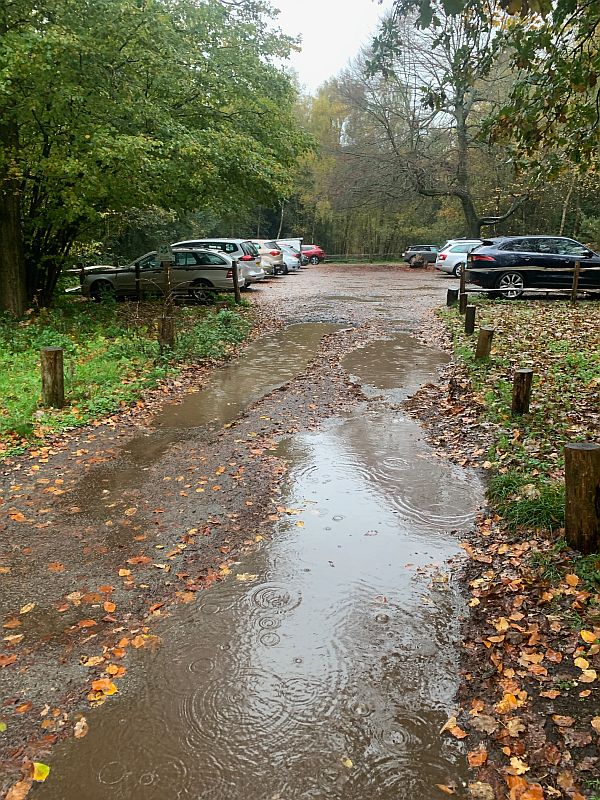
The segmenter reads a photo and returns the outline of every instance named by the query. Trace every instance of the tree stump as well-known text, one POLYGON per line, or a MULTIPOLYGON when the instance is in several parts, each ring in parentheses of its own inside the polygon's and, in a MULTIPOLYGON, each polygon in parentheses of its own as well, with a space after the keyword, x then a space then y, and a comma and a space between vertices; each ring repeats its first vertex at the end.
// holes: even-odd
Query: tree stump
POLYGON ((512 403, 511 410, 513 414, 523 414, 529 412, 533 371, 532 369, 520 369, 514 372, 512 403))
POLYGON ((577 443, 566 445, 564 453, 565 457, 565 536, 569 545, 584 554, 595 553, 600 549, 600 443, 577 443))
POLYGON ((487 358, 490 356, 493 337, 494 335, 494 328, 488 327, 480 327, 475 355, 475 359, 479 360, 487 358))
POLYGON ((476 305, 467 305, 465 312, 465 333, 468 335, 472 335, 475 329, 476 309, 476 305))
POLYGON ((60 408, 64 407, 64 368, 63 349, 59 347, 46 347, 41 349, 41 369, 42 391, 42 399, 44 406, 60 408))

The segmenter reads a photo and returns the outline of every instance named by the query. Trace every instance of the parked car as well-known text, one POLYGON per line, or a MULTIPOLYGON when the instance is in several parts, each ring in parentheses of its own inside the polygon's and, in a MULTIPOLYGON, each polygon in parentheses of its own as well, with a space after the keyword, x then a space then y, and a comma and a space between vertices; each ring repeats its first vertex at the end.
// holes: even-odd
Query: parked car
POLYGON ((403 259, 411 265, 416 258, 417 263, 420 257, 425 264, 434 263, 436 260, 438 249, 437 245, 419 245, 410 245, 407 250, 403 254, 403 259))
POLYGON ((282 251, 285 265, 288 271, 299 271, 301 261, 300 254, 289 245, 279 244, 282 251))
POLYGON ((303 239, 299 237, 293 238, 294 237, 286 239, 277 239, 277 243, 281 246, 285 245, 291 247, 296 255, 300 258, 301 266, 305 266, 309 264, 309 259, 306 255, 301 252, 302 244, 303 239))
POLYGON ((229 257, 238 261, 247 286, 265 279, 266 273, 262 267, 258 247, 249 240, 230 238, 206 238, 177 242, 172 247, 196 247, 225 252, 229 257))
MULTIPOLYGON (((178 248, 173 250, 175 258, 171 271, 172 288, 175 293, 183 294, 205 303, 212 298, 216 290, 233 290, 233 261, 227 254, 199 248, 178 248)), ((158 260, 156 250, 142 256, 128 266, 122 267, 99 265, 89 267, 83 270, 80 278, 82 294, 99 301, 108 296, 117 297, 134 296, 136 292, 136 267, 139 267, 140 287, 145 293, 158 294, 164 293, 166 286, 166 278, 165 271, 158 260)), ((238 264, 238 276, 240 288, 245 285, 245 280, 238 264)))
POLYGON ((568 289, 572 287, 575 263, 580 260, 581 268, 579 288, 600 291, 600 256, 582 244, 570 238, 557 236, 537 236, 518 236, 487 239, 468 255, 466 278, 469 282, 487 289, 500 289, 493 295, 511 299, 520 297, 527 288, 568 289))
POLYGON ((311 264, 315 265, 319 263, 324 262, 326 257, 325 251, 320 247, 313 244, 301 245, 301 250, 302 254, 306 256, 311 264))
POLYGON ((271 240, 253 239, 252 242, 258 246, 261 261, 261 265, 268 274, 274 275, 287 273, 282 252, 280 247, 276 241, 271 240))
POLYGON ((466 266, 467 254, 476 247, 482 243, 482 239, 462 240, 451 240, 445 244, 443 248, 438 252, 435 262, 435 268, 439 270, 453 275, 459 277, 466 266))

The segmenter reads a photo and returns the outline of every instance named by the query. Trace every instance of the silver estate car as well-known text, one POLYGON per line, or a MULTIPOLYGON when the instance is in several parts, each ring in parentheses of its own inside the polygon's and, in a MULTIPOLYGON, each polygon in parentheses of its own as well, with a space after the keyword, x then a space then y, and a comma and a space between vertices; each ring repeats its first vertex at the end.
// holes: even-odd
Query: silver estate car
POLYGON ((254 283, 264 280, 266 273, 261 264, 258 246, 249 240, 243 239, 216 237, 182 241, 175 243, 172 247, 196 247, 224 252, 231 258, 238 261, 247 287, 254 283))
MULTIPOLYGON (((233 261, 226 254, 199 248, 173 248, 175 262, 171 265, 172 289, 174 293, 188 296, 205 303, 214 295, 215 291, 233 291, 233 261)), ((82 294, 98 301, 108 296, 118 297, 136 296, 136 268, 139 268, 140 289, 145 293, 160 294, 165 293, 166 283, 165 272, 157 258, 157 252, 153 251, 144 255, 126 267, 100 265, 88 267, 83 270, 80 278, 82 294)), ((245 287, 245 280, 238 264, 238 276, 240 288, 245 287)))

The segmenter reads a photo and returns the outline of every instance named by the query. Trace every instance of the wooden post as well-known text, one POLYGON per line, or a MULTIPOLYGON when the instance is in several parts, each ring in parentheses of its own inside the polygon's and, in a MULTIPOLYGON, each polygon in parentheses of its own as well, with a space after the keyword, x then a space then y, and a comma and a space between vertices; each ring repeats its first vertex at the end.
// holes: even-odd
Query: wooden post
POLYGON ((239 283, 238 262, 235 258, 232 262, 232 274, 234 291, 235 303, 239 305, 241 302, 241 295, 239 283))
POLYGON ((458 298, 458 290, 449 288, 447 291, 447 295, 446 304, 449 308, 457 304, 458 298))
POLYGON ((576 261, 573 276, 573 281, 571 293, 571 303, 577 303, 577 298, 579 279, 581 267, 581 261, 576 261))
POLYGON ((494 328, 488 327, 480 327, 475 355, 476 360, 484 359, 490 356, 491 349, 494 332, 494 328))
POLYGON ((161 353, 167 348, 173 350, 175 346, 175 326, 173 310, 172 273, 171 261, 165 261, 160 264, 165 274, 165 290, 162 316, 159 322, 159 344, 161 353))
POLYGON ((459 314, 465 315, 468 302, 468 295, 465 293, 459 293, 459 314))
POLYGON ((566 445, 564 452, 565 458, 565 537, 569 545, 584 554, 595 553, 600 549, 600 444, 587 442, 566 445))
POLYGON ((63 349, 59 347, 46 347, 41 349, 41 368, 42 390, 42 398, 44 406, 49 406, 60 408, 64 406, 64 372, 63 349))
POLYGON ((141 294, 140 271, 140 266, 137 261, 135 264, 135 284, 136 298, 138 302, 141 300, 141 294))
POLYGON ((513 381, 513 386, 512 405, 511 410, 513 414, 523 414, 529 412, 533 371, 532 369, 520 369, 515 371, 513 381))
POLYGON ((475 327, 476 311, 476 305, 467 305, 465 315, 465 333, 468 335, 473 335, 475 327))

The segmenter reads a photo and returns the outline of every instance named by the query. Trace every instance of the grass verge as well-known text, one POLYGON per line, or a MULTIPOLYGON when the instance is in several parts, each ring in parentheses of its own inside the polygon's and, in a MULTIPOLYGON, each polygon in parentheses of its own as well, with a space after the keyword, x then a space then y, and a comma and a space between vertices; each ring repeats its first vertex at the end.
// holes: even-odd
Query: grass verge
POLYGON ((249 334, 251 323, 245 311, 233 307, 209 308, 198 306, 176 308, 177 343, 173 352, 161 355, 157 340, 157 324, 161 306, 157 303, 94 303, 72 298, 61 298, 56 306, 18 322, 0 316, 0 459, 17 453, 53 434, 104 417, 137 400, 143 391, 178 370, 182 364, 223 357, 249 334), (48 409, 41 406, 39 351, 44 346, 64 347, 66 406, 62 409, 48 409))

